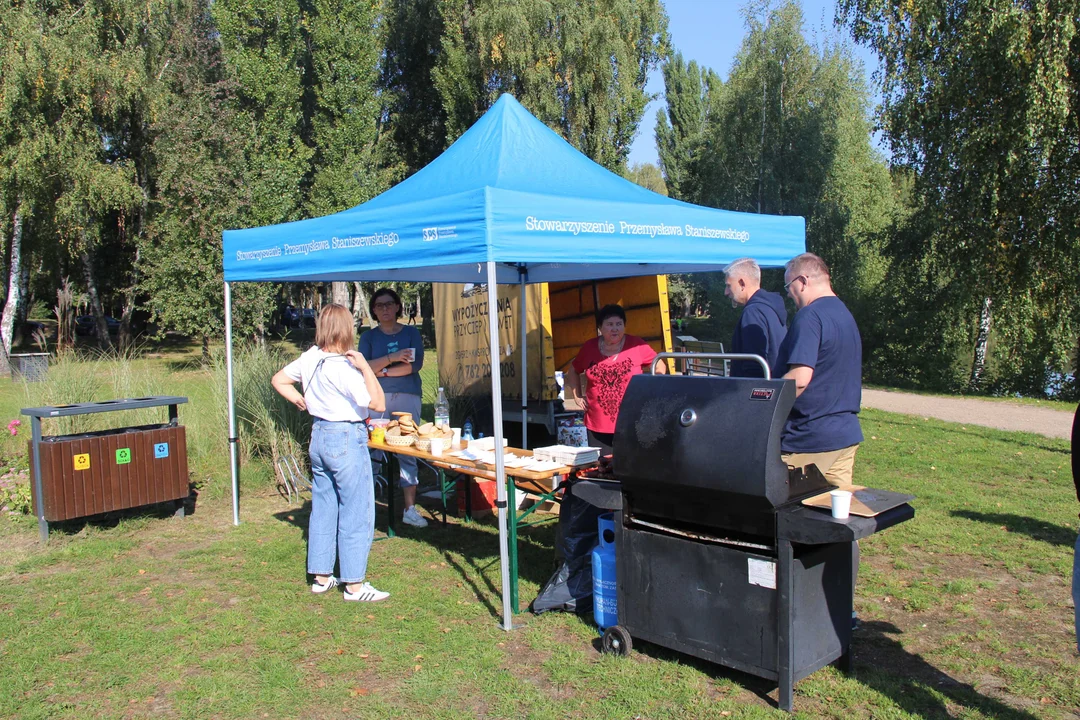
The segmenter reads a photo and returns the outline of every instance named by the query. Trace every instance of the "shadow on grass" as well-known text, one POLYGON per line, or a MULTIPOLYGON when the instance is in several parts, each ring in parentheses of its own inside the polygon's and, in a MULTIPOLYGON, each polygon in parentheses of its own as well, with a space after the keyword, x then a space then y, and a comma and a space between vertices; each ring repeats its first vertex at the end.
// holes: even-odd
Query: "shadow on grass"
MULTIPOLYGON (((431 516, 428 527, 421 529, 395 523, 397 536, 425 543, 440 553, 447 565, 457 573, 463 583, 472 589, 478 601, 486 607, 493 618, 501 618, 499 575, 499 540, 497 530, 497 519, 493 516, 467 523, 448 515, 447 524, 442 524, 442 503, 428 501, 423 506, 431 516)), ((518 540, 519 580, 543 585, 553 570, 555 527, 557 523, 553 521, 543 525, 519 529, 518 540)), ((308 525, 311 509, 311 498, 305 498, 302 505, 274 513, 274 518, 299 528, 304 543, 308 541, 308 525)), ((384 535, 387 528, 387 508, 384 502, 376 501, 376 542, 395 540, 384 535)), ((519 604, 523 611, 533 598, 521 596, 519 604)), ((405 504, 398 494, 395 507, 399 513, 405 504)))
POLYGON ((189 485, 189 495, 183 499, 173 500, 103 513, 69 520, 49 522, 49 534, 60 533, 67 535, 77 535, 88 527, 104 530, 116 528, 122 521, 139 518, 165 519, 171 517, 181 517, 180 513, 183 509, 183 516, 193 515, 196 511, 198 492, 194 485, 189 485))
POLYGON ((1010 533, 1020 533, 1028 536, 1033 539, 1071 548, 1075 545, 1076 533, 1072 528, 1051 523, 1024 516, 1007 513, 987 513, 965 510, 954 510, 949 512, 951 516, 1003 527, 1010 533))
MULTIPOLYGON (((1072 451, 1067 447, 1055 447, 1039 442, 1034 442, 1022 439, 1018 433, 1011 431, 979 426, 966 425, 934 418, 935 422, 947 424, 951 427, 936 427, 936 431, 953 435, 982 439, 988 441, 1026 447, 1053 453, 1069 455, 1072 451), (1009 438, 1000 437, 1000 433, 1010 433, 1009 438)), ((904 428, 919 427, 919 424, 913 421, 907 422, 883 419, 876 416, 872 421, 884 425, 889 425, 904 428)), ((884 414, 889 411, 876 411, 884 414)), ((915 419, 919 416, 907 416, 915 419)), ((1067 442, 1065 439, 1059 442, 1067 442)))
POLYGON ((953 718, 958 716, 957 709, 948 707, 954 703, 968 710, 976 710, 984 717, 1002 720, 1037 720, 1038 716, 1010 706, 996 699, 980 693, 972 686, 957 680, 932 665, 919 655, 908 652, 896 637, 903 634, 902 630, 888 622, 865 622, 853 638, 856 678, 859 682, 888 697, 898 706, 913 716, 928 718, 953 718))

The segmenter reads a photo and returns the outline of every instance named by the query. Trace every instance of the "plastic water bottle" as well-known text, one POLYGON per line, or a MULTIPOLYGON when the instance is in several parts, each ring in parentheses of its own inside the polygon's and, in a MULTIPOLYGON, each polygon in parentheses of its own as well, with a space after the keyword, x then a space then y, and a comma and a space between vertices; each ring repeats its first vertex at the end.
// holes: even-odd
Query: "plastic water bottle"
POLYGON ((450 428, 450 416, 449 405, 444 388, 438 387, 438 394, 434 409, 434 421, 436 426, 442 428, 450 428))
POLYGON ((591 557, 592 567, 594 620, 602 630, 618 624, 617 609, 616 560, 614 513, 605 513, 598 518, 599 544, 592 550, 591 557))
POLYGON ((463 427, 461 436, 463 440, 468 441, 473 441, 473 427, 472 422, 470 417, 465 422, 463 427))

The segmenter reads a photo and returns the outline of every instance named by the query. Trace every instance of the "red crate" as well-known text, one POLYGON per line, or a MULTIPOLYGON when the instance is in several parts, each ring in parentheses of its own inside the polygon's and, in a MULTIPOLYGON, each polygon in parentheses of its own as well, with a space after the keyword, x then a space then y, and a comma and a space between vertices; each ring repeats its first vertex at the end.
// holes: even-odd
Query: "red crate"
MULTIPOLYGON (((471 492, 471 508, 473 518, 482 517, 494 511, 497 497, 497 481, 480 478, 471 478, 469 485, 471 492)), ((459 478, 457 482, 457 492, 458 516, 463 517, 466 511, 465 492, 465 478, 459 478)))

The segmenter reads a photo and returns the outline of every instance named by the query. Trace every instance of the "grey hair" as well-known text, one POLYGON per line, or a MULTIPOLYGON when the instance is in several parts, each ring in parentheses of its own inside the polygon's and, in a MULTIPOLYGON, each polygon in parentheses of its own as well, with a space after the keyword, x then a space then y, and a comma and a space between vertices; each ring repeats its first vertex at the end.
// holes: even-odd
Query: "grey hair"
POLYGON ((754 259, 747 257, 743 257, 735 260, 724 268, 725 277, 745 277, 755 283, 760 283, 761 275, 760 267, 754 259))
POLYGON ((822 278, 829 280, 831 276, 827 265, 822 258, 815 254, 807 252, 799 255, 791 259, 785 266, 785 274, 790 274, 794 276, 804 275, 808 278, 822 278))

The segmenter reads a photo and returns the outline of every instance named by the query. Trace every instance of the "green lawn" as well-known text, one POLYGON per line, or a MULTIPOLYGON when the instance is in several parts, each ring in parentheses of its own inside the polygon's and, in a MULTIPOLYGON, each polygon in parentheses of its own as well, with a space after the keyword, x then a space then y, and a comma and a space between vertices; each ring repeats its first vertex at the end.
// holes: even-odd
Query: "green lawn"
MULTIPOLYGON (((501 631, 497 532, 492 522, 403 530, 402 538, 374 543, 369 577, 393 597, 378 605, 357 605, 308 592, 304 572, 306 509, 289 507, 273 492, 266 468, 257 461, 246 468, 241 526, 232 527, 226 463, 211 375, 194 364, 168 357, 144 360, 149 390, 189 395, 191 404, 182 409, 200 490, 193 515, 179 520, 154 510, 65 525, 41 548, 32 517, 0 516, 0 716, 18 718, 168 717, 185 718, 523 718, 781 718, 770 683, 641 643, 629 659, 602 656, 589 618, 520 615, 511 633, 501 631)), ((918 494, 916 519, 863 542, 863 560, 856 602, 863 624, 853 640, 854 676, 826 668, 795 686, 798 718, 1073 718, 1080 703, 1080 663, 1075 654, 1069 586, 1077 510, 1065 441, 865 411, 856 482, 918 494)), ((554 526, 526 530, 521 541, 522 604, 534 596, 551 571, 554 526)), ((0 385, 0 421, 28 402, 20 384, 0 385)))

